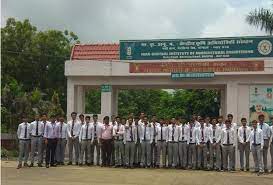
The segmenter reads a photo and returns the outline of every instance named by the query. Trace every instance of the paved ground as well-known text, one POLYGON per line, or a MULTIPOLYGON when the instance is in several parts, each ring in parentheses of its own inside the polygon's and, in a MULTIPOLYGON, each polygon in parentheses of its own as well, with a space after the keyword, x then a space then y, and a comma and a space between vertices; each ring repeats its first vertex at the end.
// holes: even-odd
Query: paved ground
POLYGON ((100 185, 123 185, 127 184, 132 185, 203 185, 230 185, 228 184, 237 185, 235 184, 242 185, 273 185, 273 174, 270 174, 258 176, 256 174, 248 172, 217 172, 195 171, 172 170, 158 169, 119 169, 111 168, 89 167, 66 166, 46 169, 47 168, 40 168, 36 167, 32 168, 24 168, 17 170, 15 161, 1 161, 1 173, 2 177, 1 179, 2 185, 49 185, 47 184, 56 185, 100 185))

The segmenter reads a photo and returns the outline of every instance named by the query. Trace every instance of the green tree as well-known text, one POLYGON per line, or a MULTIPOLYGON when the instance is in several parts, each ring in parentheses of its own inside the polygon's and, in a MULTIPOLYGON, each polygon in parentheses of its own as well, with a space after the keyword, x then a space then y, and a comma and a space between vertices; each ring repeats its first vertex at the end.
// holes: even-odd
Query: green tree
POLYGON ((267 33, 271 35, 272 35, 273 31, 273 13, 271 9, 259 8, 261 9, 255 9, 248 14, 246 18, 246 21, 251 25, 258 27, 262 30, 263 30, 267 33))

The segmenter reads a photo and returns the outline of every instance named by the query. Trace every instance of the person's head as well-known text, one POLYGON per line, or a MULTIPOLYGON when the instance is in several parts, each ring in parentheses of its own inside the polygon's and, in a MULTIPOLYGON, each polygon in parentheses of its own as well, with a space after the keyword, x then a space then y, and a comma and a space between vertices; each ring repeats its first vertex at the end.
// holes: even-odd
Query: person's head
POLYGON ((90 116, 86 116, 85 119, 86 123, 89 123, 91 118, 90 116))
POLYGON ((138 125, 139 118, 140 117, 136 116, 134 118, 135 125, 138 125))
POLYGON ((40 119, 40 117, 37 113, 35 116, 35 121, 39 121, 40 119))
POLYGON ((247 123, 247 119, 243 117, 244 118, 241 118, 242 127, 243 125, 245 127, 247 123))
POLYGON ((229 129, 231 125, 231 121, 227 119, 226 121, 225 119, 225 124, 227 129, 229 129))
POLYGON ((56 121, 59 122, 60 115, 58 113, 56 116, 55 114, 56 121))
POLYGON ((129 117, 128 120, 129 125, 132 125, 133 121, 133 118, 131 117, 129 117))
POLYGON ((197 117, 197 121, 199 121, 202 117, 198 115, 197 117))
POLYGON ((195 112, 192 116, 192 119, 194 119, 194 121, 198 119, 198 117, 196 113, 195 112))
POLYGON ((204 125, 204 120, 201 116, 199 120, 201 127, 205 126, 204 125))
POLYGON ((63 116, 59 116, 59 120, 61 124, 62 123, 64 122, 64 117, 63 116))
POLYGON ((121 119, 120 116, 118 116, 116 117, 116 121, 119 125, 121 123, 121 119))
POLYGON ((195 120, 194 118, 191 118, 189 122, 190 126, 193 127, 195 120))
POLYGON ((51 123, 55 123, 56 119, 56 116, 55 115, 51 115, 50 117, 50 121, 51 123))
POLYGON ((116 120, 116 116, 114 115, 111 116, 111 121, 114 123, 116 120))
POLYGON ((216 118, 212 118, 212 121, 211 122, 214 127, 217 123, 217 119, 216 118))
POLYGON ((134 113, 132 111, 129 115, 129 117, 133 117, 132 118, 134 117, 134 113))
POLYGON ((71 115, 72 120, 76 120, 77 114, 76 112, 72 112, 71 115))
POLYGON ((144 116, 143 119, 144 124, 148 124, 148 117, 146 116, 144 116))
POLYGON ((42 113, 41 115, 41 119, 43 122, 47 120, 47 114, 46 113, 42 113))
POLYGON ((176 124, 176 119, 174 118, 171 119, 171 124, 174 125, 176 124))
POLYGON ((121 120, 121 124, 124 125, 126 124, 126 118, 122 118, 121 120))
POLYGON ((219 116, 218 119, 218 123, 222 123, 223 121, 223 116, 219 116))
POLYGON ((144 118, 145 114, 144 112, 140 112, 140 119, 142 120, 144 118))
POLYGON ((21 117, 22 122, 25 123, 27 122, 27 118, 26 114, 22 114, 21 117))
POLYGON ((103 119, 103 121, 107 126, 109 123, 109 116, 105 116, 103 119))
POLYGON ((163 126, 164 122, 164 118, 160 118, 160 120, 159 121, 161 126, 163 126))
POLYGON ((227 118, 231 123, 233 119, 233 115, 232 114, 228 114, 227 117, 227 118))
POLYGON ((83 123, 84 121, 84 116, 85 115, 81 114, 79 116, 80 121, 83 123))
POLYGON ((98 116, 99 115, 95 114, 93 116, 93 121, 96 122, 97 122, 98 118, 98 116))
POLYGON ((252 126, 255 131, 257 127, 257 121, 255 120, 252 121, 252 126))
POLYGON ((157 121, 156 115, 152 115, 152 120, 151 118, 152 122, 156 123, 155 122, 157 121))
POLYGON ((205 123, 208 123, 206 124, 210 123, 210 117, 207 116, 205 119, 205 123))
POLYGON ((260 123, 263 123, 264 121, 264 115, 262 114, 258 116, 258 119, 260 123))

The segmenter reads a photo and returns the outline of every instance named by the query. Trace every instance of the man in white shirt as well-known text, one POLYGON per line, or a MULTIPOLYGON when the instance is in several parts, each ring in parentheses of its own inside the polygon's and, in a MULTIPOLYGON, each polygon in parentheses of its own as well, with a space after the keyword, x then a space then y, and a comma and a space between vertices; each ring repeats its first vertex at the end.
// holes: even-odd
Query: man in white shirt
POLYGON ((143 126, 144 122, 143 120, 145 116, 145 113, 143 112, 141 112, 139 118, 138 124, 142 126, 143 126))
POLYGON ((200 124, 200 128, 199 126, 196 131, 197 133, 197 151, 198 155, 197 166, 198 169, 202 169, 201 164, 203 164, 203 169, 207 170, 208 169, 207 160, 207 153, 208 149, 207 146, 207 142, 209 139, 209 127, 207 127, 206 128, 203 117, 199 119, 200 124))
POLYGON ((188 148, 188 168, 191 169, 195 170, 196 168, 196 153, 197 137, 197 127, 194 127, 194 124, 195 120, 193 119, 191 119, 187 128, 187 143, 189 147, 188 148))
POLYGON ((246 171, 249 171, 249 162, 250 146, 249 142, 246 141, 249 141, 249 137, 251 130, 246 124, 247 124, 247 120, 246 118, 242 118, 241 121, 242 126, 238 128, 238 147, 240 154, 240 170, 243 171, 245 167, 246 171), (246 160, 246 165, 244 165, 244 156, 246 160))
POLYGON ((47 114, 45 113, 44 112, 41 116, 41 122, 43 126, 42 138, 42 142, 41 155, 39 157, 39 162, 38 167, 42 167, 43 162, 46 150, 45 138, 43 137, 44 135, 44 129, 46 125, 47 124, 51 122, 47 121, 48 117, 47 119, 47 114))
POLYGON ((63 116, 60 116, 59 119, 59 124, 58 122, 56 126, 57 128, 57 139, 56 156, 56 160, 58 165, 64 165, 64 158, 65 150, 67 142, 67 125, 68 124, 64 123, 64 119, 63 116))
POLYGON ((259 121, 258 126, 263 132, 264 144, 263 148, 261 152, 262 152, 262 157, 264 166, 264 170, 267 174, 268 170, 267 163, 267 158, 269 145, 269 141, 271 133, 270 128, 268 124, 264 122, 264 115, 262 114, 258 116, 259 121))
POLYGON ((174 118, 171 119, 171 123, 168 127, 168 167, 170 168, 172 167, 177 168, 178 158, 178 148, 179 130, 179 126, 176 125, 176 119, 174 118))
POLYGON ((35 120, 30 124, 31 142, 31 151, 30 158, 31 162, 30 167, 33 167, 34 165, 34 155, 37 150, 38 150, 38 165, 41 164, 41 160, 43 140, 43 136, 44 129, 43 125, 40 121, 39 119, 39 115, 35 115, 35 120))
POLYGON ((186 133, 188 129, 185 120, 183 120, 181 125, 179 127, 179 134, 178 149, 180 168, 184 169, 186 168, 187 160, 188 147, 187 142, 187 133, 186 133))
POLYGON ((142 139, 141 141, 142 131, 142 127, 139 123, 139 117, 137 116, 135 116, 134 121, 134 123, 136 131, 136 140, 135 149, 134 160, 134 164, 136 167, 140 167, 139 166, 141 162, 141 143, 142 139))
MULTIPOLYGON (((85 123, 85 116, 82 114, 80 114, 79 117, 79 122, 81 126, 82 127, 85 123)), ((81 153, 81 145, 79 142, 79 157, 81 153)), ((87 155, 85 155, 85 162, 87 165, 88 162, 87 155)), ((87 153, 87 151, 83 152, 86 153, 87 153)))
MULTIPOLYGON (((233 122, 233 116, 232 114, 228 114, 227 117, 228 121, 229 119, 231 123, 231 128, 234 130, 235 134, 235 141, 237 141, 237 134, 238 136, 237 131, 237 123, 233 122)), ((235 169, 236 155, 236 143, 233 147, 233 158, 232 165, 232 169, 235 169)))
POLYGON ((157 145, 156 147, 157 142, 156 138, 157 134, 157 129, 156 129, 159 124, 158 122, 157 124, 157 120, 156 115, 153 115, 151 121, 152 121, 151 124, 153 130, 152 141, 151 147, 152 163, 152 167, 155 167, 156 166, 157 150, 157 145))
POLYGON ((210 128, 209 140, 210 142, 210 165, 209 169, 211 170, 216 169, 214 170, 220 171, 221 169, 221 151, 220 147, 221 135, 222 129, 218 126, 217 125, 217 120, 216 118, 212 118, 212 125, 210 128), (215 167, 214 164, 214 155, 216 159, 215 167))
POLYGON ((22 123, 18 125, 17 134, 17 136, 19 140, 19 153, 18 164, 17 169, 20 169, 22 166, 23 156, 24 158, 24 166, 27 167, 28 167, 27 161, 28 161, 29 154, 30 136, 30 125, 27 121, 27 119, 25 115, 23 115, 22 118, 22 123))
POLYGON ((78 165, 79 159, 79 136, 81 125, 76 119, 77 115, 77 113, 76 112, 72 112, 71 115, 72 120, 68 122, 67 128, 68 140, 69 157, 69 161, 68 165, 72 165, 73 154, 73 150, 74 148, 75 158, 75 164, 78 165))
POLYGON ((222 129, 225 128, 225 123, 223 121, 223 116, 219 116, 217 120, 218 121, 217 126, 218 126, 222 129))
POLYGON ((92 125, 94 129, 94 139, 92 144, 91 145, 91 156, 90 154, 91 161, 91 165, 95 164, 94 161, 94 153, 96 147, 96 165, 98 166, 100 165, 101 157, 101 143, 100 141, 102 132, 102 128, 103 124, 99 122, 98 121, 98 115, 94 114, 93 116, 93 120, 92 125))
POLYGON ((160 161, 161 151, 162 153, 162 167, 165 168, 166 166, 166 151, 168 135, 168 127, 164 124, 164 120, 162 117, 160 120, 160 125, 156 127, 158 128, 156 130, 157 134, 157 138, 156 136, 157 142, 157 154, 156 167, 159 168, 160 166, 160 161))
MULTIPOLYGON (((121 167, 124 163, 123 159, 124 157, 124 143, 123 143, 125 127, 124 126, 121 122, 121 119, 118 115, 116 118, 117 123, 113 128, 114 145, 115 149, 115 167, 121 167)), ((125 122, 126 124, 126 121, 125 122)))
POLYGON ((91 150, 91 145, 93 141, 94 137, 94 129, 92 124, 91 126, 90 120, 90 116, 86 116, 85 118, 85 122, 81 127, 79 136, 79 140, 81 148, 80 154, 79 165, 80 166, 84 165, 83 164, 83 156, 85 155, 86 166, 87 165, 89 166, 91 162, 90 156, 91 150))
POLYGON ((136 130, 134 125, 133 127, 133 119, 134 118, 130 117, 128 119, 128 127, 126 124, 125 129, 124 137, 125 151, 125 167, 128 168, 133 168, 134 156, 135 151, 136 135, 136 130))
POLYGON ((259 172, 262 173, 263 171, 263 167, 262 160, 261 155, 262 157, 262 150, 264 145, 263 132, 257 125, 257 121, 255 120, 253 120, 252 123, 253 129, 250 134, 249 139, 250 145, 250 149, 252 153, 254 161, 255 167, 255 172, 259 172))
POLYGON ((151 166, 151 147, 153 132, 153 128, 152 130, 151 124, 148 123, 148 119, 147 116, 144 116, 143 119, 142 132, 141 141, 141 145, 142 155, 141 160, 140 167, 145 167, 150 168, 151 166))
POLYGON ((235 144, 235 133, 233 129, 232 127, 231 129, 231 124, 230 120, 226 120, 225 122, 226 128, 225 127, 222 131, 221 137, 221 141, 223 152, 223 167, 224 171, 230 170, 234 171, 235 170, 233 167, 233 152, 235 144))

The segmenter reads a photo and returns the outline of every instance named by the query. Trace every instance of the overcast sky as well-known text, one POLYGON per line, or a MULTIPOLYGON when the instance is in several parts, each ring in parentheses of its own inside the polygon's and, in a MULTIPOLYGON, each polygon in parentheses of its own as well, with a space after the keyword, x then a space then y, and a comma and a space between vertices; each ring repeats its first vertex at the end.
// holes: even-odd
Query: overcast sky
POLYGON ((265 34, 256 28, 250 27, 245 21, 245 17, 251 9, 262 7, 271 8, 272 0, 2 0, 1 15, 1 25, 5 25, 5 20, 9 17, 14 17, 21 20, 26 19, 30 19, 31 23, 42 30, 49 29, 70 30, 78 35, 82 43, 105 42, 117 42, 121 39, 142 39, 163 38, 167 39, 178 38, 212 37, 225 36, 260 35, 265 34))

